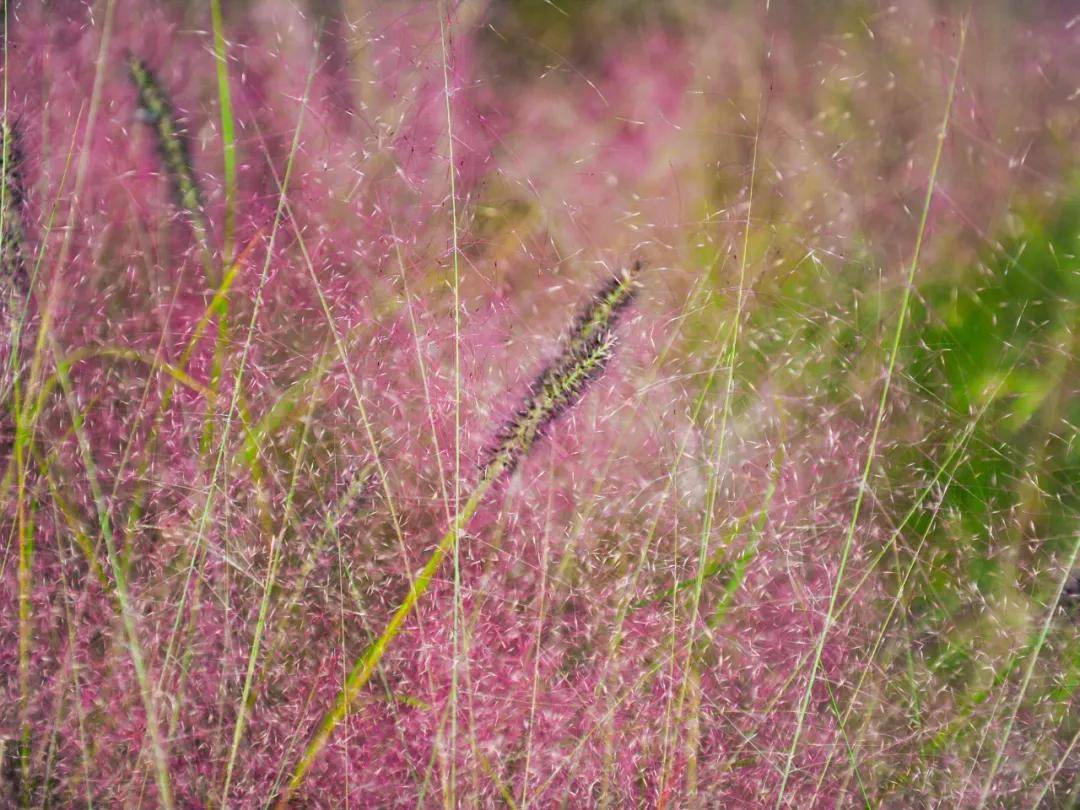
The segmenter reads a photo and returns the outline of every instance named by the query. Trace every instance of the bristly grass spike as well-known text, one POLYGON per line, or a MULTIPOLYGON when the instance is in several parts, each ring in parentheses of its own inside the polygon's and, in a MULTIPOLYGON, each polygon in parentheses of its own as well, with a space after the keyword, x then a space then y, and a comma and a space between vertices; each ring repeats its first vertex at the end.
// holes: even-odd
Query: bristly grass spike
POLYGON ((160 157, 167 173, 174 201, 187 217, 202 250, 204 266, 210 286, 217 288, 219 281, 219 274, 210 259, 209 244, 209 231, 206 219, 203 193, 196 179, 187 138, 177 119, 172 103, 157 77, 144 60, 130 53, 127 58, 128 72, 139 94, 139 117, 152 128, 160 157))
POLYGON ((526 401, 513 418, 499 431, 495 447, 490 451, 482 473, 482 480, 495 480, 513 470, 557 417, 575 405, 591 381, 600 376, 610 361, 615 341, 614 329, 622 313, 633 301, 639 284, 638 277, 646 264, 639 258, 607 282, 593 297, 578 318, 574 327, 565 341, 560 355, 537 376, 531 385, 526 401))
POLYGON ((0 282, 3 286, 3 299, 0 306, 6 306, 16 296, 24 296, 28 288, 28 278, 25 264, 23 223, 22 219, 23 191, 21 172, 22 161, 17 130, 12 123, 5 119, 0 122, 0 137, 2 141, 2 157, 0 163, 2 173, 0 201, 0 282))

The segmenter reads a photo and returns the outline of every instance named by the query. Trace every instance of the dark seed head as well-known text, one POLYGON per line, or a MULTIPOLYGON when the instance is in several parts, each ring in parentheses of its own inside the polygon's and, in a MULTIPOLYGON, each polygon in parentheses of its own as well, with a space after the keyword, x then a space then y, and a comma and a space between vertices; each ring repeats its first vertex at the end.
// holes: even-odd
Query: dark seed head
POLYGON ((552 422, 579 402, 589 384, 603 373, 612 356, 615 340, 615 328, 621 314, 632 302, 639 284, 637 277, 645 265, 638 259, 629 268, 614 276, 592 297, 575 322, 574 327, 564 342, 560 355, 533 380, 525 402, 513 418, 498 431, 495 446, 488 452, 482 473, 483 480, 492 480, 511 472, 544 434, 552 422))

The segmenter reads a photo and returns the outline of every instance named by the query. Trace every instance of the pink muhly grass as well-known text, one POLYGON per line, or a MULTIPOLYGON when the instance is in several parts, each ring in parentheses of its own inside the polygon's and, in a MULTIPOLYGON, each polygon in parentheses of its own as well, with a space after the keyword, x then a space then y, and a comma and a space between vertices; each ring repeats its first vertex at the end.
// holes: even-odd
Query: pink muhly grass
POLYGON ((722 10, 690 0, 614 14, 607 3, 583 4, 606 33, 576 53, 546 30, 513 39, 515 64, 498 61, 511 4, 305 3, 254 0, 238 4, 9 3, 4 128, 20 130, 0 188, 0 281, 28 279, 4 314, 5 564, 0 572, 3 798, 30 804, 261 806, 287 795, 312 806, 518 805, 770 806, 954 799, 965 804, 1052 792, 1074 776, 1076 740, 1061 723, 1067 701, 1039 703, 1055 676, 1043 660, 1069 648, 1066 623, 1047 623, 1040 657, 986 652, 985 661, 1016 660, 976 705, 944 674, 951 631, 1005 646, 1014 637, 961 626, 947 605, 922 604, 924 585, 946 571, 962 592, 965 557, 946 569, 925 533, 953 518, 938 507, 977 432, 929 442, 917 385, 897 366, 888 410, 879 412, 882 325, 907 280, 883 270, 911 251, 912 210, 929 197, 925 262, 962 266, 1010 210, 1013 191, 1051 200, 1065 172, 1074 118, 1063 101, 1075 88, 1070 29, 1054 14, 1019 24, 1002 9, 978 10, 936 191, 925 189, 956 27, 923 1, 807 20, 798 8, 722 10), (645 301, 627 311, 636 270, 595 296, 596 271, 645 243, 655 260, 645 301), (880 420, 879 460, 908 445, 924 451, 933 473, 867 471, 868 437, 880 420), (939 715, 949 732, 985 722, 984 738, 936 750, 939 715), (582 299, 597 305, 558 347, 553 341, 582 299), (619 363, 609 364, 619 315, 619 363))

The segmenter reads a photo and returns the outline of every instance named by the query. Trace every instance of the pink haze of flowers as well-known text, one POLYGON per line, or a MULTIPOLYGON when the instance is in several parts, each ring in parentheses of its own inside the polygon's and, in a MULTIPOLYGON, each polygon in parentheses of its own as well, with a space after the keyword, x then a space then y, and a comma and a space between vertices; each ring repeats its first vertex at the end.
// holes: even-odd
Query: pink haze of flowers
MULTIPOLYGON (((622 47, 602 47, 585 74, 565 64, 531 82, 489 75, 483 29, 463 8, 440 21, 433 4, 382 4, 327 27, 290 2, 224 4, 237 153, 235 232, 227 235, 223 137, 209 12, 176 4, 13 3, 8 40, 8 116, 21 130, 28 251, 42 256, 14 368, 29 375, 37 333, 46 323, 63 353, 125 570, 178 806, 263 806, 274 797, 356 658, 381 629, 447 524, 455 445, 453 217, 459 233, 461 475, 467 491, 485 449, 592 290, 637 250, 652 259, 643 294, 621 328, 615 364, 475 516, 460 544, 460 626, 449 562, 297 794, 297 806, 413 806, 455 799, 492 807, 509 797, 538 806, 763 806, 777 795, 867 449, 867 425, 829 412, 781 413, 782 392, 756 391, 755 405, 728 420, 724 455, 714 455, 723 407, 711 399, 694 419, 694 404, 715 355, 677 349, 683 337, 705 347, 721 324, 691 325, 692 257, 712 251, 722 293, 733 295, 747 207, 756 102, 770 88, 779 106, 757 148, 771 154, 753 218, 789 213, 827 256, 858 252, 863 231, 874 227, 890 262, 910 245, 910 222, 894 214, 925 173, 923 109, 909 114, 920 163, 846 155, 826 166, 827 140, 800 105, 799 44, 776 40, 768 71, 755 71, 754 22, 704 15, 681 28, 654 26, 622 47), (124 67, 129 53, 148 61, 182 121, 205 201, 214 264, 242 257, 228 300, 227 350, 215 360, 216 326, 186 351, 211 298, 195 234, 169 194, 162 162, 124 67), (733 559, 755 544, 741 585, 715 623, 730 575, 709 573, 692 621, 689 582, 694 580, 711 481, 718 482, 707 559, 733 559), (221 793, 271 549, 281 554, 229 796, 221 793), (884 189, 876 201, 856 196, 874 174, 884 189), (462 648, 456 696, 451 689, 455 646, 462 648), (184 365, 182 384, 159 369, 184 365), (715 193, 727 208, 702 212, 715 193)), ((27 483, 34 510, 29 698, 20 696, 17 548, 6 553, 0 597, 5 779, 39 803, 151 806, 157 803, 145 712, 103 550, 89 473, 60 387, 53 386, 37 418, 27 483), (31 785, 23 785, 15 749, 28 727, 31 785)), ((874 639, 879 580, 872 576, 840 614, 827 639, 785 791, 794 803, 829 807, 855 796, 832 702, 874 639)), ((846 578, 855 583, 890 528, 867 512, 846 578)), ((948 186, 954 208, 993 218, 986 194, 948 186)), ((915 12, 882 19, 881 28, 928 25, 915 12)), ((5 495, 5 537, 18 523, 13 496, 5 495)), ((881 100, 858 96, 866 119, 881 100)), ((939 60, 953 43, 938 27, 939 60)), ((962 99, 974 127, 980 110, 962 99)))

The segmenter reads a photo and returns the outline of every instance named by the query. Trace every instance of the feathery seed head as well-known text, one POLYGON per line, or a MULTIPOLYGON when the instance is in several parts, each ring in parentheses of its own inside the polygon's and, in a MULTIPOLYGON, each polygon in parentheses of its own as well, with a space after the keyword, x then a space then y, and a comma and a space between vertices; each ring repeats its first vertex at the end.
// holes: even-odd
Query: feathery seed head
POLYGON ((2 141, 2 175, 0 194, 0 281, 6 297, 13 294, 25 294, 28 284, 23 247, 23 231, 21 210, 23 202, 22 178, 20 172, 21 160, 17 132, 12 124, 4 119, 0 124, 0 137, 2 141))
POLYGON ((203 195, 196 179, 186 137, 176 118, 173 106, 155 74, 141 58, 130 54, 128 58, 128 72, 139 93, 139 115, 153 130, 159 154, 168 175, 174 200, 189 218, 199 240, 205 245, 207 229, 204 217, 203 195))
POLYGON ((497 444, 483 468, 482 481, 493 481, 502 475, 512 471, 554 419, 574 405, 581 397, 588 384, 601 375, 611 358, 615 341, 614 330, 620 315, 632 302, 639 284, 638 277, 644 266, 644 261, 636 260, 632 265, 613 277, 593 297, 579 317, 560 354, 532 383, 525 403, 512 420, 499 431, 497 444))

